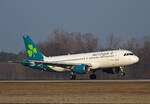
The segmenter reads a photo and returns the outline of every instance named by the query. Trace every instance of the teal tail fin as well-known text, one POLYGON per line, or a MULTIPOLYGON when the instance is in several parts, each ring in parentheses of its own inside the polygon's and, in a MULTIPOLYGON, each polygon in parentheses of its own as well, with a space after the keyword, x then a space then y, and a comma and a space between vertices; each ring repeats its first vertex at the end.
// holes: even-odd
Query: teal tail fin
POLYGON ((23 36, 25 46, 28 59, 29 60, 34 60, 43 61, 44 56, 43 55, 39 50, 34 43, 30 38, 29 36, 23 36))

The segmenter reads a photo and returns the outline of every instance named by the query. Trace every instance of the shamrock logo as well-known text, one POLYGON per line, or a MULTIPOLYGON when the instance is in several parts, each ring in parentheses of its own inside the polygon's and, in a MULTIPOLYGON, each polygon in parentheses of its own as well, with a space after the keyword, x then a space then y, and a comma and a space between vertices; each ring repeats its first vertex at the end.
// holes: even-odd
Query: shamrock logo
POLYGON ((35 49, 32 44, 29 44, 28 46, 29 50, 27 52, 29 57, 35 57, 35 53, 36 55, 37 53, 36 47, 35 49))
POLYGON ((109 53, 111 54, 110 55, 114 54, 113 53, 113 51, 109 53))

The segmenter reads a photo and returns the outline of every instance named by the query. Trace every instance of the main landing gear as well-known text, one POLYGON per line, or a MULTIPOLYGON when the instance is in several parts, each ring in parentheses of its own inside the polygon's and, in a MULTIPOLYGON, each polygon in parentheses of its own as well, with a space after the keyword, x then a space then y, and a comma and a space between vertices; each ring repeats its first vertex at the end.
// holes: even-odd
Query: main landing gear
POLYGON ((91 74, 90 77, 90 79, 96 79, 96 75, 95 74, 91 74))
POLYGON ((76 75, 71 75, 70 78, 71 80, 75 80, 76 79, 76 75))
MULTIPOLYGON (((76 80, 76 75, 74 74, 72 75, 70 75, 70 80, 76 80)), ((96 79, 96 75, 94 74, 92 74, 88 77, 91 79, 96 79)))
POLYGON ((90 74, 89 78, 92 79, 96 79, 96 76, 95 71, 92 71, 91 70, 92 74, 90 74))
POLYGON ((70 75, 70 80, 75 80, 76 78, 76 73, 75 75, 72 71, 70 75))
MULTIPOLYGON (((71 72, 70 76, 70 80, 76 80, 76 74, 72 72, 71 72)), ((91 73, 93 74, 90 74, 89 78, 92 79, 96 79, 96 76, 94 72, 91 73)))

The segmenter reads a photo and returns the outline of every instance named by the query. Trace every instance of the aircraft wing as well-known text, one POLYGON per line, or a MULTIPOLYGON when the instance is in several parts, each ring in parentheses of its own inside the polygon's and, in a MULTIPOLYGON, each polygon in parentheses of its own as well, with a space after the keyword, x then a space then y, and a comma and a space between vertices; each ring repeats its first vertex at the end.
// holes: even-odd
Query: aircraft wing
MULTIPOLYGON (((42 61, 31 61, 34 62, 36 64, 50 65, 52 66, 65 67, 63 68, 75 66, 82 65, 82 63, 74 63, 60 62, 56 62, 42 61)), ((84 64, 89 67, 92 65, 88 64, 84 64)))
MULTIPOLYGON (((25 61, 7 61, 10 63, 21 63, 28 64, 33 63, 41 65, 47 65, 60 67, 67 68, 71 68, 75 66, 81 65, 84 63, 72 63, 62 62, 58 61, 60 62, 56 61, 52 61, 54 62, 48 61, 42 61, 32 60, 29 60, 25 61)), ((91 65, 89 64, 83 64, 87 66, 87 67, 91 67, 91 65)))

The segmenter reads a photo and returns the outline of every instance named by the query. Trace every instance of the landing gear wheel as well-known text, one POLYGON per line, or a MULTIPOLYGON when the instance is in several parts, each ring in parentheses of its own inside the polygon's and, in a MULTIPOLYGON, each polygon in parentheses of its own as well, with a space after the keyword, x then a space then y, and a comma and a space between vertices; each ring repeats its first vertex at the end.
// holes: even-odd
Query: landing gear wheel
POLYGON ((125 76, 125 72, 121 72, 121 76, 125 76))
POLYGON ((123 78, 125 76, 125 72, 124 67, 120 67, 121 74, 120 72, 120 74, 123 78))
POLYGON ((75 80, 76 79, 76 75, 71 75, 70 78, 71 80, 75 80))
POLYGON ((96 79, 96 75, 95 74, 91 74, 90 77, 90 79, 96 79))

